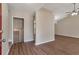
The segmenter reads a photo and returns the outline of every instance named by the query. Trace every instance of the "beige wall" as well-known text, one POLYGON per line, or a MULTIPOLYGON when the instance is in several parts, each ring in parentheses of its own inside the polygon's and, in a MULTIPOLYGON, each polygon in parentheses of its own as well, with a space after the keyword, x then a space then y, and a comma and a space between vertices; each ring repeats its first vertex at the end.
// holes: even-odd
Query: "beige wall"
MULTIPOLYGON (((37 23, 36 23, 36 34, 37 35, 36 38, 37 40, 36 41, 37 43, 36 44, 46 43, 45 42, 53 41, 54 40, 54 19, 53 18, 52 12, 48 10, 43 9, 43 10, 40 10, 41 12, 37 12, 36 14, 38 15, 36 15, 36 18, 38 18, 38 20, 36 20, 37 23), (40 21, 39 20, 40 19, 40 21), (41 14, 40 14, 41 13, 41 14), (40 16, 39 16, 40 15, 40 16), (42 16, 41 16, 42 15, 42 16)), ((12 26, 12 16, 14 16, 14 17, 21 17, 24 18, 24 42, 32 41, 35 40, 33 39, 33 15, 30 13, 26 11, 17 11, 17 10, 12 10, 12 11, 10 11, 10 13, 11 15, 10 16, 11 16, 10 21, 11 23, 10 24, 11 24, 11 26, 10 27, 11 27, 10 34, 11 34, 10 36, 10 39, 9 39, 10 41, 14 41, 12 40, 12 36, 11 35, 12 35, 12 27, 11 26, 12 26)))
POLYGON ((61 35, 73 37, 79 38, 79 16, 70 16, 68 17, 67 17, 59 21, 58 22, 55 27, 55 30, 57 31, 55 31, 57 35, 61 35))
MULTIPOLYGON (((24 42, 33 41, 33 17, 31 13, 30 15, 30 13, 26 11, 27 12, 21 11, 20 12, 18 11, 12 10, 14 11, 10 11, 11 16, 10 21, 11 19, 11 24, 10 28, 11 26, 11 30, 10 34, 12 35, 12 21, 12 17, 17 17, 24 18, 24 42)), ((9 40, 12 41, 13 41, 11 36, 9 40)))
POLYGON ((44 8, 39 9, 36 13, 36 39, 35 43, 36 45, 48 42, 53 41, 54 41, 54 21, 52 12, 44 8))

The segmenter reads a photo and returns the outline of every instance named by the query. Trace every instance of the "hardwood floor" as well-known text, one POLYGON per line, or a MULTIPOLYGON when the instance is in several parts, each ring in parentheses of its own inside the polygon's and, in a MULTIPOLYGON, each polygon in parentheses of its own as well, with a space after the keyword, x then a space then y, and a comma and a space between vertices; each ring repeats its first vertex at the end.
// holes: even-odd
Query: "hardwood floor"
POLYGON ((33 42, 24 43, 20 43, 14 44, 11 48, 10 53, 9 51, 9 55, 79 55, 79 38, 74 38, 62 36, 57 36, 57 34, 55 40, 56 38, 56 40, 52 42, 47 43, 39 45, 40 46, 35 46, 33 42))

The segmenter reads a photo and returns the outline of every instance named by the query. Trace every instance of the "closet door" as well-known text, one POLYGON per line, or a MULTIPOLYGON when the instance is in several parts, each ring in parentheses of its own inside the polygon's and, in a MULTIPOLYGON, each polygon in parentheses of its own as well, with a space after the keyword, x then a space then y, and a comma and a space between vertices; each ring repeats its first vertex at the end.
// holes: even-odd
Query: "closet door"
POLYGON ((21 18, 14 17, 13 20, 13 35, 14 43, 18 43, 21 42, 19 43, 24 42, 24 31, 23 33, 24 29, 24 24, 23 26, 24 22, 24 20, 25 19, 21 18))

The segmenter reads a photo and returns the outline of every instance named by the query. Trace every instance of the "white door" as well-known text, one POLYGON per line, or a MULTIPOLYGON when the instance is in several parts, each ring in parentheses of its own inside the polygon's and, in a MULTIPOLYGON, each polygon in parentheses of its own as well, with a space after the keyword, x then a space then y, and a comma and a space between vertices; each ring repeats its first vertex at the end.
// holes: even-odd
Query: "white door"
POLYGON ((3 42, 2 43, 2 54, 4 55, 8 54, 9 50, 8 43, 8 30, 7 32, 8 26, 7 27, 8 21, 8 8, 7 4, 2 4, 2 28, 3 32, 2 37, 3 42))

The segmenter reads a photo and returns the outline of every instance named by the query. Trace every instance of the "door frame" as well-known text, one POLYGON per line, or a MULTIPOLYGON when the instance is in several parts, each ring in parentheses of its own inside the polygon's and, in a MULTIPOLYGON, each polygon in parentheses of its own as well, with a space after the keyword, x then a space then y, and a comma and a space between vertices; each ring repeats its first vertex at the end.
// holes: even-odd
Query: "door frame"
POLYGON ((1 50, 0 48, 1 52, 0 51, 1 54, 0 55, 2 55, 2 38, 3 40, 2 34, 2 30, 3 28, 2 23, 2 3, 0 3, 1 7, 0 5, 1 9, 0 14, 1 12, 0 17, 1 15, 1 26, 0 24, 1 28, 0 31, 1 37, 0 42, 1 40, 0 44, 1 42, 1 50))
MULTIPOLYGON (((13 20, 14 20, 14 18, 22 18, 23 19, 23 23, 24 23, 24 17, 19 17, 19 16, 12 16, 12 44, 14 44, 14 38, 13 38, 13 35, 14 33, 13 33, 13 20)), ((23 35, 23 40, 24 40, 24 35, 23 35)), ((23 24, 23 28, 24 28, 24 24, 23 24)), ((23 34, 24 34, 24 31, 23 34)), ((24 30, 24 29, 23 29, 24 30)))

